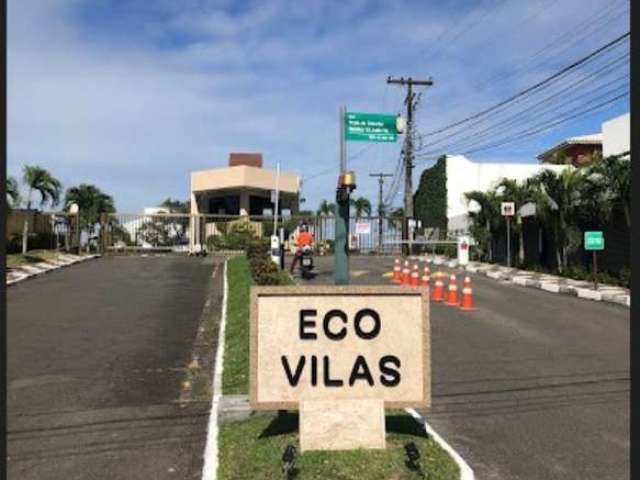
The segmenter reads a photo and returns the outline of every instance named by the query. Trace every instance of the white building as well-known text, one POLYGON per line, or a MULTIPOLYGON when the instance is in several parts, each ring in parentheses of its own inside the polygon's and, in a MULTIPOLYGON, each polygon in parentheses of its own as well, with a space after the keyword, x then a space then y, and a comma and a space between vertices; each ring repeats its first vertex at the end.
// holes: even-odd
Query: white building
POLYGON ((630 151, 630 112, 607 121, 602 124, 602 152, 604 157, 612 155, 618 155, 630 151))
POLYGON ((503 178, 522 180, 528 178, 545 169, 561 171, 568 166, 564 165, 555 165, 532 163, 506 163, 474 162, 461 155, 447 155, 446 160, 447 217, 448 221, 448 230, 466 230, 468 223, 468 206, 464 196, 466 192, 476 190, 485 191, 494 187, 503 178))

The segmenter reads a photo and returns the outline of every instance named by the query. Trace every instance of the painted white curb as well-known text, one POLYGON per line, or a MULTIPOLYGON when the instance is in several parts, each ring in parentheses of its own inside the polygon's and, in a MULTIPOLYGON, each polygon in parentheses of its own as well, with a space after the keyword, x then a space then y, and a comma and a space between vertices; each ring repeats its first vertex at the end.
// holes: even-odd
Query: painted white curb
POLYGON ((597 301, 601 301, 602 299, 602 294, 601 292, 583 288, 577 288, 576 291, 577 291, 577 295, 579 298, 583 298, 592 300, 597 301))
POLYGON ((437 433, 415 409, 409 408, 405 409, 405 411, 418 421, 423 424, 428 435, 442 448, 452 457, 458 466, 460 471, 460 480, 475 480, 475 476, 473 471, 463 458, 441 437, 437 433))
POLYGON ((223 294, 221 316, 218 338, 218 345, 216 355, 213 382, 213 396, 211 409, 209 419, 206 444, 204 454, 204 462, 202 476, 202 480, 216 480, 217 476, 218 460, 218 409, 222 392, 222 378, 224 355, 224 343, 226 322, 228 286, 227 277, 227 260, 225 260, 223 272, 223 294))
POLYGON ((555 293, 560 293, 560 287, 558 284, 545 282, 541 282, 540 287, 540 289, 550 292, 555 293))
POLYGON ((65 255, 60 255, 57 260, 50 260, 45 262, 41 262, 31 265, 24 265, 15 269, 20 271, 20 273, 13 271, 12 274, 15 278, 11 280, 7 280, 6 285, 9 286, 30 278, 37 276, 77 263, 101 257, 101 255, 95 254, 93 255, 85 255, 78 257, 72 257, 65 255))

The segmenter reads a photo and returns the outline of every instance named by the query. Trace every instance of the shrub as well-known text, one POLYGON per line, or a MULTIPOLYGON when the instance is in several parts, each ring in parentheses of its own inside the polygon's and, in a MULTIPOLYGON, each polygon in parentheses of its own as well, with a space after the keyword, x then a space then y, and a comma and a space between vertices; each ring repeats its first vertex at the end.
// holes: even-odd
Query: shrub
POLYGON ((287 285, 292 283, 290 277, 284 272, 280 271, 278 267, 272 260, 269 254, 269 242, 265 239, 260 239, 254 238, 252 241, 247 243, 245 247, 245 252, 248 258, 251 272, 254 282, 258 285, 287 285))
POLYGON ((206 241, 207 247, 211 250, 219 250, 223 249, 232 250, 246 250, 247 246, 257 239, 255 230, 248 220, 241 219, 236 221, 230 222, 222 229, 222 224, 218 225, 218 229, 224 233, 209 236, 206 241))

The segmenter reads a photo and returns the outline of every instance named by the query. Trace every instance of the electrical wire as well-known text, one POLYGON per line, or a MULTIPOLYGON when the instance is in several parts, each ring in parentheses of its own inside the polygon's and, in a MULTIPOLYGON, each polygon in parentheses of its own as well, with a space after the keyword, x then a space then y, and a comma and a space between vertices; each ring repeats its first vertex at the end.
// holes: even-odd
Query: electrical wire
POLYGON ((482 117, 531 93, 547 86, 556 79, 565 75, 577 68, 587 63, 607 51, 620 45, 622 41, 629 37, 630 32, 626 32, 608 43, 576 61, 550 76, 518 93, 483 110, 460 120, 434 130, 421 134, 421 138, 441 133, 457 126, 465 124, 472 120, 482 117))

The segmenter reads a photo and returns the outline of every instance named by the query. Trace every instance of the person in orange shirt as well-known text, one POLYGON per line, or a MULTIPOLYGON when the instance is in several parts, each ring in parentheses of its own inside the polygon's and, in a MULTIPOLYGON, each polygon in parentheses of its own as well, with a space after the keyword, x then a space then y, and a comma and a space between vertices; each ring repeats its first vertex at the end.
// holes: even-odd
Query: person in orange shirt
POLYGON ((304 223, 299 226, 299 232, 295 238, 297 249, 294 255, 290 268, 290 273, 293 274, 296 265, 300 259, 302 255, 304 247, 312 247, 314 242, 314 236, 308 230, 308 226, 304 223))

